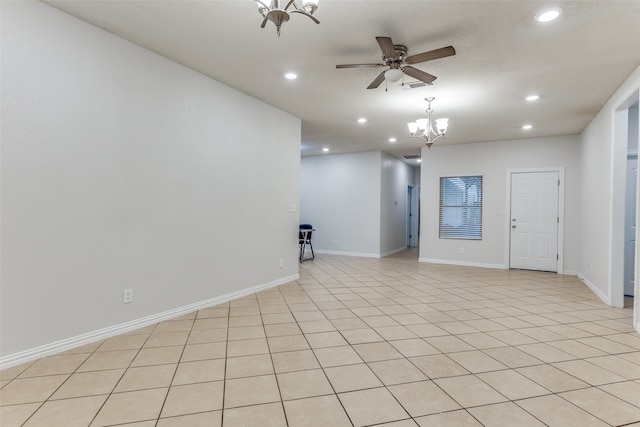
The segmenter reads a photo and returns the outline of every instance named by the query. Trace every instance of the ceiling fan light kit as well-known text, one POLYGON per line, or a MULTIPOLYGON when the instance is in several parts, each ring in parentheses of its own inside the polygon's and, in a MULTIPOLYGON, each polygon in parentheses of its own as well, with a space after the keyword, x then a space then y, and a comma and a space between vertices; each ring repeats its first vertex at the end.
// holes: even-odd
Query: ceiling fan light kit
POLYGON ((387 70, 384 75, 386 80, 389 82, 395 82, 401 79, 403 75, 403 73, 400 69, 396 68, 390 68, 392 69, 387 70))
POLYGON ((431 102, 436 98, 432 97, 425 98, 428 104, 426 112, 428 117, 419 119, 414 122, 408 123, 409 132, 411 136, 422 139, 427 147, 430 148, 435 141, 440 138, 444 139, 448 126, 448 118, 435 119, 435 126, 432 121, 432 115, 433 111, 431 107, 431 102))
POLYGON ((298 13, 308 17, 317 24, 320 22, 312 16, 317 9, 319 0, 303 0, 301 7, 296 0, 286 0, 282 2, 279 0, 253 0, 256 2, 259 12, 264 18, 260 28, 265 28, 267 22, 269 21, 273 22, 276 27, 278 38, 280 34, 281 25, 290 19, 290 13, 298 13), (281 3, 287 3, 284 8, 279 7, 281 3))

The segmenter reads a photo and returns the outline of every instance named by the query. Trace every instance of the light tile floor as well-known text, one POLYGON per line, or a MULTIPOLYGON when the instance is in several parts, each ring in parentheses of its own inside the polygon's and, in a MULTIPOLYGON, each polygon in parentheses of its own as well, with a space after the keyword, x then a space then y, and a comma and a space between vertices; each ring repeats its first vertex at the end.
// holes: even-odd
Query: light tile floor
POLYGON ((632 310, 609 308, 575 277, 537 272, 497 270, 418 263, 415 249, 381 259, 370 259, 321 255, 300 265, 300 280, 270 290, 0 372, 0 423, 2 427, 23 426, 190 426, 330 427, 379 425, 388 427, 433 426, 640 426, 640 335, 632 329, 632 310))

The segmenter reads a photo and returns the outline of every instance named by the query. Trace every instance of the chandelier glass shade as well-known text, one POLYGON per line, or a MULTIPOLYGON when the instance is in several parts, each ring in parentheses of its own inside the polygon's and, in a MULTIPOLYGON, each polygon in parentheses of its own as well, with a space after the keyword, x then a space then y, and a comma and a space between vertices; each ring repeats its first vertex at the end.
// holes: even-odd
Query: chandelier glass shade
POLYGON ((436 98, 432 97, 424 98, 428 102, 427 113, 427 117, 425 118, 418 119, 414 122, 408 123, 409 132, 411 136, 422 139, 427 147, 430 148, 433 143, 438 139, 444 137, 448 127, 448 118, 435 119, 435 126, 432 121, 432 115, 433 111, 431 108, 431 102, 436 98))
POLYGON ((298 13, 306 16, 319 25, 319 21, 312 16, 317 9, 319 0, 302 0, 301 6, 297 0, 255 0, 259 12, 264 18, 260 28, 265 28, 267 21, 273 22, 276 27, 278 38, 280 35, 280 29, 282 24, 290 19, 290 13, 298 13), (282 3, 286 6, 281 7, 282 3))

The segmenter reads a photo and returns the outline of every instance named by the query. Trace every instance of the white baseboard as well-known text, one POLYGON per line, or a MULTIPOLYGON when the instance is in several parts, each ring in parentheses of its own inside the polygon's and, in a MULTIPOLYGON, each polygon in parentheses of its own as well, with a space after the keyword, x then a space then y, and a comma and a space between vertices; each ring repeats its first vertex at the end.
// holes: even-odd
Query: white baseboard
POLYGON ((611 307, 611 304, 608 297, 599 289, 588 280, 582 274, 578 273, 577 276, 587 287, 606 304, 611 307))
POLYGON ((348 256, 363 257, 376 258, 380 258, 392 255, 396 253, 401 252, 408 248, 405 246, 389 251, 385 252, 381 254, 369 253, 363 253, 340 251, 335 251, 320 249, 316 249, 314 253, 335 255, 348 256))
POLYGON ((635 329, 640 335, 640 322, 639 322, 635 324, 635 329))
POLYGON ((314 249, 314 252, 320 254, 338 255, 345 256, 365 257, 374 258, 381 258, 380 254, 368 253, 347 252, 345 251, 335 251, 320 249, 314 249))
POLYGON ((426 258, 419 258, 419 262, 453 265, 466 266, 486 268, 499 269, 508 269, 508 266, 501 264, 479 263, 462 261, 454 260, 446 260, 426 258))
POLYGON ((285 277, 269 282, 206 300, 120 324, 101 329, 34 348, 0 358, 0 370, 8 368, 37 359, 101 340, 147 326, 192 312, 214 306, 284 284, 298 279, 300 275, 296 274, 291 276, 285 277))
POLYGON ((381 254, 381 257, 384 257, 392 255, 406 250, 408 248, 405 246, 389 251, 385 252, 381 254))

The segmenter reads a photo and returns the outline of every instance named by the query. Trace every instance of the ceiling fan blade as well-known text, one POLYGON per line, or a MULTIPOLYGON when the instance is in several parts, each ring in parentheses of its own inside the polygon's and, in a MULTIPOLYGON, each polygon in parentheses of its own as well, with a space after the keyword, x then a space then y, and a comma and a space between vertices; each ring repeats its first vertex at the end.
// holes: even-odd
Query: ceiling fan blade
POLYGON ((387 71, 384 71, 378 75, 370 84, 367 88, 368 89, 374 89, 378 87, 385 79, 385 72, 387 71))
POLYGON ((387 37, 375 37, 382 51, 385 58, 397 58, 398 56, 391 38, 387 37))
POLYGON ((452 46, 448 46, 442 48, 409 56, 405 60, 405 64, 415 64, 445 57, 452 56, 456 54, 455 50, 452 46))
POLYGON ((364 64, 346 64, 336 65, 336 68, 340 69, 347 68, 359 68, 378 67, 385 66, 385 64, 375 63, 366 63, 364 64))
POLYGON ((406 74, 416 79, 428 84, 432 83, 437 77, 413 67, 409 66, 404 66, 406 67, 402 67, 402 71, 406 74))

